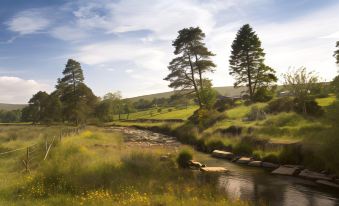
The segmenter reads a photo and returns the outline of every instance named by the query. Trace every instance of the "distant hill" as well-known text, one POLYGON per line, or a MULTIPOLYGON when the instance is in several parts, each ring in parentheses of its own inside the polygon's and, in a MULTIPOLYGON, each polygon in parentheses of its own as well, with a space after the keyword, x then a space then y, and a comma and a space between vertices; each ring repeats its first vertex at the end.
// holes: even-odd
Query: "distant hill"
MULTIPOLYGON (((227 96, 237 96, 241 94, 241 92, 246 90, 246 88, 244 87, 235 88, 232 86, 226 86, 224 87, 214 87, 214 88, 219 94, 227 96)), ((150 101, 154 99, 155 98, 168 98, 175 93, 173 92, 175 91, 169 91, 171 92, 166 92, 153 94, 140 96, 136 97, 128 98, 126 98, 132 101, 132 102, 137 101, 140 99, 150 100, 150 101)))
POLYGON ((27 105, 23 104, 12 104, 0 103, 0 110, 5 110, 7 111, 21 109, 23 108, 27 105))

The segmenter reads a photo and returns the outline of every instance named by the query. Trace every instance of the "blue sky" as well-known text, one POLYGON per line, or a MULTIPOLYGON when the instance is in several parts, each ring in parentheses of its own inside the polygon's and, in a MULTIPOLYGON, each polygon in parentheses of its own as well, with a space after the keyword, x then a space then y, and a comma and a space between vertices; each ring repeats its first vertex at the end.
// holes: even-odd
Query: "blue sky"
POLYGON ((228 74, 228 60, 230 53, 230 46, 238 29, 245 23, 250 23, 259 36, 266 54, 266 64, 276 69, 279 77, 291 67, 305 66, 310 70, 314 70, 325 80, 330 80, 338 73, 333 56, 335 43, 339 38, 339 2, 334 0, 201 0, 74 0, 70 1, 58 0, 1 0, 0 15, 0 102, 11 103, 26 103, 31 96, 39 90, 52 91, 57 78, 61 76, 62 71, 68 58, 79 60, 84 70, 85 82, 92 88, 96 95, 101 96, 108 92, 120 90, 125 97, 168 91, 167 82, 162 80, 166 76, 168 63, 173 57, 173 50, 171 43, 177 35, 177 31, 185 27, 200 26, 206 34, 205 42, 209 49, 217 55, 213 59, 217 65, 216 73, 209 75, 215 86, 233 85, 233 79, 228 74))

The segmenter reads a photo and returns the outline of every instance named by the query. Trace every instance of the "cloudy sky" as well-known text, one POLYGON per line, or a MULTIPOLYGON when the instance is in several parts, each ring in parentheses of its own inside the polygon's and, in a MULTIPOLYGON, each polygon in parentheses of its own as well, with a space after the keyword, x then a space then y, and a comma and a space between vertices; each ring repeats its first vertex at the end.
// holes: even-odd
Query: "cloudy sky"
POLYGON ((339 2, 335 0, 194 0, 50 0, 1 0, 0 15, 0 102, 11 103, 25 103, 37 90, 52 91, 58 77, 60 77, 68 58, 73 58, 79 61, 84 69, 85 81, 93 90, 97 96, 101 96, 110 91, 121 91, 125 97, 168 91, 167 82, 161 80, 167 75, 167 65, 173 56, 173 49, 170 43, 177 37, 177 31, 185 27, 200 26, 206 35, 205 42, 209 49, 217 55, 213 59, 217 65, 216 72, 210 76, 215 86, 233 85, 232 77, 228 75, 228 60, 230 53, 230 46, 239 28, 248 22, 258 34, 266 54, 266 64, 276 69, 279 76, 291 67, 305 66, 310 70, 315 70, 325 80, 330 80, 337 74, 337 68, 332 54, 335 48, 335 43, 339 38, 339 2))

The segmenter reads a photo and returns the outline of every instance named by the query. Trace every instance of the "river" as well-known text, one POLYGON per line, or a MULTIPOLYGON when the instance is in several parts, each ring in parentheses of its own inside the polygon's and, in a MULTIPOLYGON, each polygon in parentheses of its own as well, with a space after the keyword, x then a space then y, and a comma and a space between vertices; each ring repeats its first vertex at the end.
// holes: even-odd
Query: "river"
MULTIPOLYGON (((199 174, 199 180, 203 183, 207 181, 210 183, 214 183, 218 189, 225 193, 229 198, 234 199, 249 200, 258 205, 262 205, 283 206, 339 206, 339 190, 320 186, 311 181, 295 177, 271 175, 269 170, 241 165, 230 162, 226 160, 212 158, 210 155, 198 152, 197 153, 194 159, 208 166, 219 166, 227 168, 229 171, 228 173, 211 175, 199 174)), ((158 144, 172 144, 175 148, 179 143, 173 144, 175 138, 147 131, 129 128, 113 128, 113 129, 143 141, 147 140, 154 141, 158 144)))

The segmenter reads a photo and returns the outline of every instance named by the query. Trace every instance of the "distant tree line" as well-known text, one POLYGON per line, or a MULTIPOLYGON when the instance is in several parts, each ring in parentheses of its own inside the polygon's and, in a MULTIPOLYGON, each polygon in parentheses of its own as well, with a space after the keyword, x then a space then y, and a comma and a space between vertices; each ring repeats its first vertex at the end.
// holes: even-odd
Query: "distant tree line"
POLYGON ((21 110, 19 109, 17 110, 12 110, 8 111, 4 110, 0 110, 0 122, 3 123, 11 123, 20 122, 21 118, 21 110))

